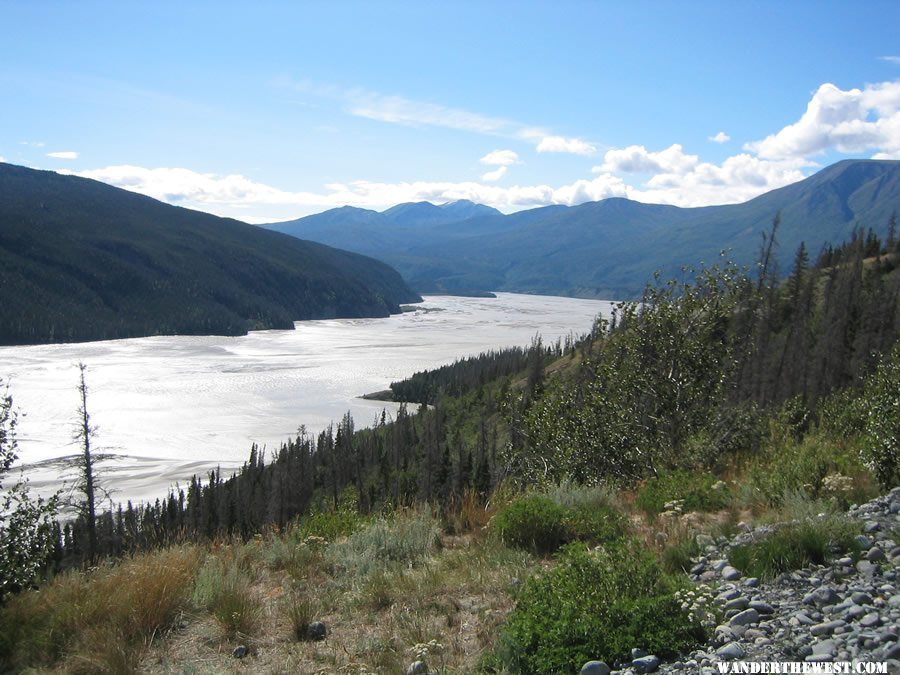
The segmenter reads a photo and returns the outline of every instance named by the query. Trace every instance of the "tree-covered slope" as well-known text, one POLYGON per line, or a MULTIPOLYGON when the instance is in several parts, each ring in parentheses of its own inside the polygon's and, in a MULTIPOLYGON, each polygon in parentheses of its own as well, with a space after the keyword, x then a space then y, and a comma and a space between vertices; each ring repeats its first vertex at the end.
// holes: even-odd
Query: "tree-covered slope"
POLYGON ((419 300, 395 271, 380 261, 230 220, 173 206, 91 180, 0 163, 0 345, 116 338, 162 334, 242 334, 252 328, 290 328, 294 320, 313 318, 383 316, 399 311, 399 304, 419 300))
POLYGON ((900 161, 848 160, 833 165, 804 180, 770 192, 742 204, 689 208, 647 204, 616 198, 569 207, 551 206, 506 215, 487 214, 452 222, 411 227, 385 218, 385 214, 411 210, 398 207, 382 214, 357 209, 335 210, 291 222, 266 226, 378 257, 396 267, 419 292, 493 290, 562 294, 590 297, 635 297, 656 270, 669 277, 678 273, 681 266, 713 262, 724 249, 741 265, 755 261, 763 233, 769 229, 776 213, 782 213, 776 256, 785 268, 802 240, 815 256, 823 246, 847 240, 855 227, 870 228, 884 236, 892 213, 900 210, 900 161))

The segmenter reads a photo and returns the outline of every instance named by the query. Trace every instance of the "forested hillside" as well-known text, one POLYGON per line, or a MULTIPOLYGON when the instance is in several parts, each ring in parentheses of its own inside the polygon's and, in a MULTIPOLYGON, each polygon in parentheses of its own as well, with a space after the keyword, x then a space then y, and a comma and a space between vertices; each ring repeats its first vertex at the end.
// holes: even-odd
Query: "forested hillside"
POLYGON ((295 320, 316 318, 382 316, 401 311, 398 304, 420 300, 393 269, 376 260, 225 219, 173 206, 91 180, 0 163, 0 345, 107 339, 162 334, 243 334, 254 328, 291 328, 295 320))
MULTIPOLYGON (((228 533, 248 536, 271 524, 282 526, 314 506, 337 508, 347 489, 362 513, 393 505, 424 502, 448 505, 470 490, 485 498, 503 481, 531 487, 568 481, 625 485, 680 468, 708 470, 759 446, 764 420, 782 405, 801 431, 810 428, 823 405, 844 406, 900 336, 900 248, 895 237, 884 243, 869 231, 810 262, 804 246, 798 249, 790 274, 781 279, 771 262, 779 231, 775 227, 773 245, 763 250, 759 271, 751 276, 726 262, 701 271, 696 280, 659 282, 648 287, 640 303, 622 303, 614 316, 597 321, 579 341, 492 352, 392 385, 393 394, 422 404, 414 416, 404 406, 394 420, 383 419, 374 428, 357 430, 350 415, 316 437, 305 433, 276 451, 269 462, 257 448, 242 471, 230 478, 216 472, 194 479, 186 490, 153 505, 104 514, 100 522, 104 553, 118 553, 154 545, 185 534, 211 537, 228 533)), ((63 558, 83 555, 84 521, 66 530, 63 558)), ((899 478, 896 460, 888 457, 881 476, 887 484, 899 478)))
POLYGON ((811 256, 818 256, 825 245, 838 245, 850 237, 854 228, 870 228, 885 238, 892 214, 900 212, 900 161, 846 160, 825 168, 803 181, 767 193, 742 204, 688 208, 643 203, 615 198, 568 207, 550 206, 509 214, 479 214, 451 222, 415 222, 359 209, 339 209, 266 227, 378 257, 396 267, 418 292, 469 292, 481 289, 605 298, 637 298, 653 272, 660 271, 666 277, 677 275, 682 265, 698 265, 716 260, 721 250, 728 250, 733 261, 744 266, 755 260, 761 236, 768 228, 774 213, 782 212, 781 247, 774 256, 784 269, 790 265, 792 254, 803 241, 811 256))
MULTIPOLYGON (((623 303, 578 340, 484 354, 391 386, 396 395, 430 402, 358 431, 350 415, 315 436, 304 430, 269 456, 254 446, 244 467, 230 478, 215 470, 152 504, 122 505, 91 520, 82 506, 78 520, 60 526, 17 485, 7 493, 22 505, 0 530, 0 667, 13 671, 52 669, 120 672, 232 668, 242 658, 255 671, 399 672, 412 668, 487 673, 575 672, 590 660, 627 668, 638 647, 682 670, 712 654, 724 661, 761 644, 750 639, 720 644, 721 600, 691 581, 753 576, 753 590, 780 607, 760 604, 754 622, 790 621, 803 606, 793 584, 808 578, 805 589, 829 589, 848 578, 876 596, 898 560, 887 526, 899 491, 862 505, 855 520, 842 515, 849 504, 865 502, 900 482, 900 268, 900 245, 863 232, 811 262, 801 247, 789 274, 781 277, 771 265, 779 231, 773 227, 752 275, 724 262, 696 275, 649 285, 640 303, 623 303), (783 578, 790 578, 792 602, 784 602, 783 578), (748 526, 753 516, 782 525, 748 526), (838 571, 822 584, 823 563, 838 571), (870 523, 873 510, 884 514, 884 525, 870 523)), ((0 480, 15 453, 15 412, 8 395, 0 403, 0 480)), ((783 631, 762 654, 790 657, 808 641, 805 632, 783 631)), ((873 640, 862 655, 889 653, 873 640)))

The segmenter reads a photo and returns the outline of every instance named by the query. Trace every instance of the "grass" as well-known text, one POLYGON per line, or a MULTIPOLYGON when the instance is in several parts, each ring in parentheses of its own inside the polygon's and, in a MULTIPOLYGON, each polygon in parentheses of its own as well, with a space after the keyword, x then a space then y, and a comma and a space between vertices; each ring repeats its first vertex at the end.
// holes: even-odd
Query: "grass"
POLYGON ((250 562, 242 553, 241 549, 234 546, 230 546, 220 550, 219 555, 209 556, 198 573, 193 592, 193 601, 196 608, 207 612, 214 618, 228 638, 247 637, 253 634, 260 618, 261 609, 251 587, 252 575, 250 562))
POLYGON ((729 560, 733 566, 748 576, 754 576, 764 579, 771 579, 782 573, 800 569, 810 564, 822 564, 834 556, 853 552, 858 553, 858 546, 854 537, 860 533, 860 525, 843 516, 827 516, 792 523, 779 527, 769 536, 760 542, 732 548, 729 554, 729 560))
POLYGON ((22 593, 10 600, 0 613, 0 671, 19 671, 31 668, 41 669, 65 658, 69 672, 133 672, 146 652, 189 607, 191 590, 201 557, 197 547, 178 547, 147 554, 113 565, 103 566, 83 573, 75 572, 61 575, 38 591, 22 593))

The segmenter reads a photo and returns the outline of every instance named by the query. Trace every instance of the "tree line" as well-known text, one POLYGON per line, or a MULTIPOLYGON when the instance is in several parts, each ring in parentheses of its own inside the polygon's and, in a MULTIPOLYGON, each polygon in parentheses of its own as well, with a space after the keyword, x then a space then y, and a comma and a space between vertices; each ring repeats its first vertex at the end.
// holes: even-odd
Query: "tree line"
POLYGON ((786 402, 810 416, 832 392, 861 383, 882 354, 888 352, 900 333, 900 252, 891 236, 885 243, 860 230, 844 245, 824 251, 812 265, 802 245, 786 278, 782 278, 772 263, 779 225, 777 219, 762 245, 756 273, 723 263, 680 280, 651 283, 640 302, 619 304, 613 316, 601 318, 583 338, 545 348, 538 337, 529 348, 489 352, 393 385, 394 391, 422 401, 414 415, 404 403, 393 418, 384 411, 370 428, 357 429, 350 413, 315 436, 302 428, 269 456, 254 445, 247 462, 231 477, 214 470, 152 503, 120 505, 94 516, 83 508, 74 520, 45 529, 52 567, 77 566, 104 556, 127 554, 186 539, 211 539, 224 536, 250 537, 268 528, 281 528, 312 510, 339 509, 349 500, 362 513, 424 501, 448 507, 470 493, 486 500, 501 481, 529 484, 562 480, 630 482, 672 467, 714 463, 730 452, 752 446, 760 417, 786 402))

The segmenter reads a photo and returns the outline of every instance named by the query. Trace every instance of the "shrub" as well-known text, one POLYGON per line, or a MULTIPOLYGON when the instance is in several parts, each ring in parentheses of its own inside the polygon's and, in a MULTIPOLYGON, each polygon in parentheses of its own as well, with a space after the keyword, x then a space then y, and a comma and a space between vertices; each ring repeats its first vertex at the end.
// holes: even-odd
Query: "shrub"
POLYGON ((848 499, 863 499, 869 494, 865 487, 868 481, 867 470, 860 461, 855 449, 843 439, 833 439, 822 433, 811 433, 799 441, 786 440, 770 447, 766 453, 755 460, 749 471, 749 484, 756 502, 764 506, 781 506, 785 496, 800 492, 813 499, 823 496, 836 496, 827 489, 823 492, 826 477, 836 474, 848 476, 854 479, 854 487, 848 495, 848 499))
POLYGON ((793 523, 779 528, 764 540, 747 545, 733 547, 729 553, 729 562, 746 575, 770 579, 782 573, 802 568, 810 564, 823 564, 836 553, 858 551, 859 547, 854 538, 860 531, 859 524, 839 515, 793 523))
POLYGON ((890 357, 884 360, 866 384, 863 396, 867 413, 865 428, 865 443, 862 454, 864 462, 870 468, 884 488, 888 489, 900 485, 900 343, 894 349, 890 357))
POLYGON ((350 508, 344 507, 334 511, 321 511, 302 517, 292 532, 297 540, 301 541, 309 537, 320 537, 328 542, 332 542, 340 538, 349 536, 366 525, 369 519, 350 508))
POLYGON ((560 488, 548 494, 528 494, 515 499, 499 512, 490 525, 504 543, 510 546, 527 550, 539 555, 545 555, 555 552, 564 544, 576 541, 595 543, 614 540, 624 535, 625 525, 623 517, 609 505, 606 492, 598 488, 585 488, 575 489, 560 488))
POLYGON ((678 470, 649 479, 639 491, 635 501, 636 506, 649 514, 655 515, 667 510, 667 504, 678 501, 684 511, 716 511, 727 507, 731 501, 731 496, 727 486, 710 473, 700 473, 678 470))
POLYGON ((491 527, 507 545, 528 550, 540 555, 545 555, 557 550, 566 541, 567 531, 565 523, 567 510, 545 495, 531 494, 514 500, 502 510, 491 522, 491 527))
POLYGON ((611 663, 627 659, 631 648, 638 647, 664 657, 688 651, 704 639, 704 631, 698 622, 690 620, 677 597, 675 584, 662 570, 652 555, 633 544, 623 544, 589 550, 582 544, 571 544, 561 553, 557 565, 545 573, 529 580, 521 590, 502 636, 498 656, 511 671, 527 673, 551 673, 576 672, 587 660, 598 659, 611 663))
POLYGON ((404 566, 413 565, 433 551, 439 541, 440 528, 438 522, 427 508, 418 511, 398 512, 389 517, 382 517, 375 520, 367 527, 354 533, 345 540, 331 545, 325 551, 326 557, 333 567, 358 575, 367 575, 391 563, 398 563, 404 566))

